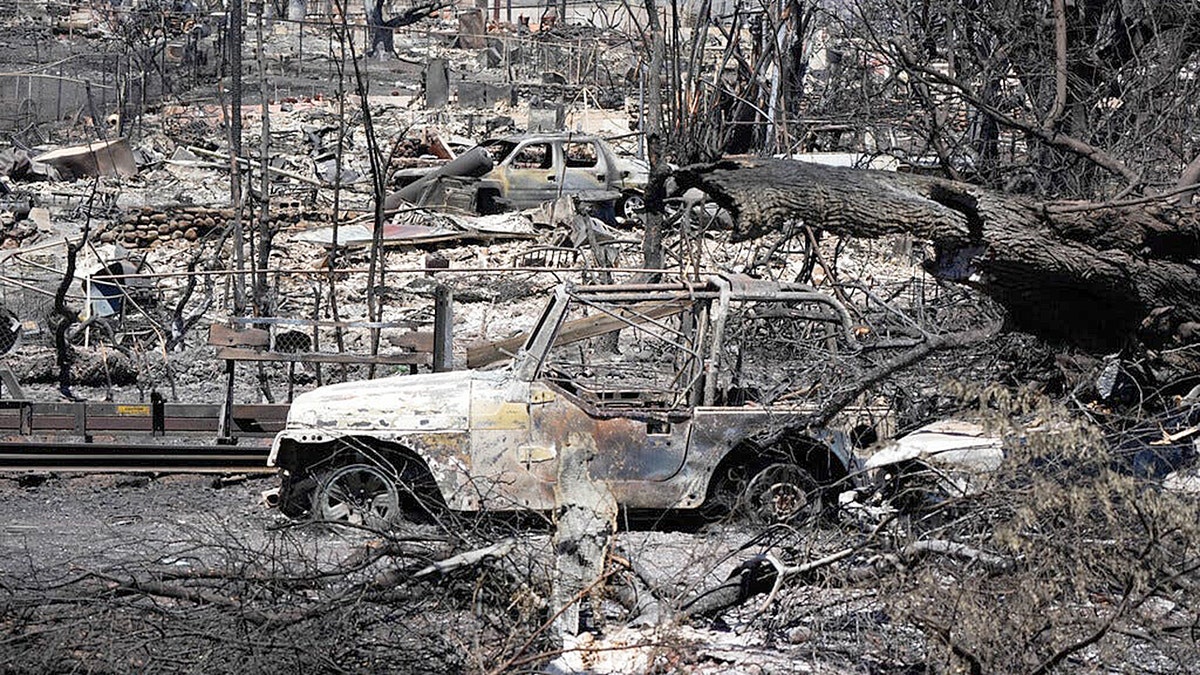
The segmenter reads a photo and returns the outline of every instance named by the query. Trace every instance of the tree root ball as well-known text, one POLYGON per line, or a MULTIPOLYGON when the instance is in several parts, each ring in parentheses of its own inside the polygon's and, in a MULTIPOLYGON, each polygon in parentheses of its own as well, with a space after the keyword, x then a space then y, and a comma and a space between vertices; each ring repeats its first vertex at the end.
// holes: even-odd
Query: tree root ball
POLYGON ((110 349, 103 352, 92 350, 78 350, 76 361, 72 364, 71 373, 73 381, 81 385, 101 387, 111 383, 117 387, 135 383, 138 378, 138 369, 133 361, 125 355, 110 349))
MULTIPOLYGON (((136 383, 138 378, 138 369, 136 363, 123 353, 110 349, 101 350, 76 348, 70 370, 71 381, 73 385, 104 387, 110 383, 115 386, 123 386, 136 383)), ((34 354, 28 354, 18 361, 22 366, 16 369, 19 381, 27 383, 53 383, 58 381, 58 371, 55 354, 52 349, 46 349, 34 354)))

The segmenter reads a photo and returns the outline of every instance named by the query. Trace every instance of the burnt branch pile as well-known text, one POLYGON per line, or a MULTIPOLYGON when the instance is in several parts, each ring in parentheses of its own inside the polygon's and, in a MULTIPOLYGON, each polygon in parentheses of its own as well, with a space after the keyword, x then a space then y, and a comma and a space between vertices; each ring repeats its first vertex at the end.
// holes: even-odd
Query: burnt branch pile
POLYGON ((377 533, 341 526, 336 530, 280 531, 264 542, 233 529, 197 530, 189 541, 127 541, 103 563, 81 559, 64 568, 43 566, 31 556, 24 571, 13 569, 18 560, 3 561, 9 571, 0 598, 0 655, 7 667, 26 672, 62 672, 78 669, 108 672, 168 672, 195 667, 210 672, 263 672, 279 670, 339 672, 433 670, 472 670, 471 658, 484 657, 477 640, 502 652, 514 631, 510 621, 527 615, 513 609, 521 598, 506 594, 524 587, 505 555, 514 548, 511 540, 471 550, 464 540, 429 527, 377 533), (129 551, 146 548, 145 556, 129 551))

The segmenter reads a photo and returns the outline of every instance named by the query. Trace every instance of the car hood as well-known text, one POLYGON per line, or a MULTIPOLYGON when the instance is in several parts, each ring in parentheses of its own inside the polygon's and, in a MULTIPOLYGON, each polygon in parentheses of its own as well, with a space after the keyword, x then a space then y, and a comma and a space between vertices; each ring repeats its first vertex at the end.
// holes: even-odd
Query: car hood
POLYGON ((467 429, 472 391, 477 382, 494 385, 505 379, 507 371, 457 371, 453 372, 387 377, 375 380, 349 382, 322 387, 296 397, 288 413, 287 429, 308 429, 351 433, 363 431, 454 431, 467 429))
POLYGON ((987 434, 981 425, 957 420, 943 420, 918 429, 890 443, 866 460, 864 468, 872 470, 916 459, 972 471, 992 471, 998 468, 1003 458, 1002 441, 999 437, 987 434))

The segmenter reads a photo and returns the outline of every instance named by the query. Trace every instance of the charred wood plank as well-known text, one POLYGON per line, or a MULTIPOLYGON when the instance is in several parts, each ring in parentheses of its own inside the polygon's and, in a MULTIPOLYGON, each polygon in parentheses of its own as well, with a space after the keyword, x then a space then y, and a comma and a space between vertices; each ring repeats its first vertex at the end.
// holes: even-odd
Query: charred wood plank
MULTIPOLYGON (((598 314, 566 322, 558 334, 554 343, 558 346, 600 336, 626 327, 664 318, 682 312, 690 303, 685 300, 662 303, 646 303, 611 314, 598 314)), ((474 344, 467 348, 467 364, 469 368, 477 368, 509 358, 517 352, 529 338, 529 331, 501 340, 474 344)))

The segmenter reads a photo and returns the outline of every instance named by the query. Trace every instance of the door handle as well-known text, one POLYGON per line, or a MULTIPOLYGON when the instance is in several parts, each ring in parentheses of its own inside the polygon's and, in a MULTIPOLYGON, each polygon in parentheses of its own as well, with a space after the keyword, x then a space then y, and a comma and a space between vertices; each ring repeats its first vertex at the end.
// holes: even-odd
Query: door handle
POLYGON ((546 179, 546 180, 550 182, 554 182, 556 181, 556 177, 552 175, 548 175, 546 179))

